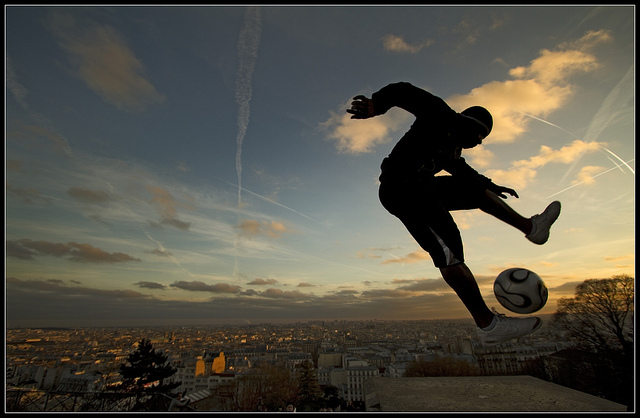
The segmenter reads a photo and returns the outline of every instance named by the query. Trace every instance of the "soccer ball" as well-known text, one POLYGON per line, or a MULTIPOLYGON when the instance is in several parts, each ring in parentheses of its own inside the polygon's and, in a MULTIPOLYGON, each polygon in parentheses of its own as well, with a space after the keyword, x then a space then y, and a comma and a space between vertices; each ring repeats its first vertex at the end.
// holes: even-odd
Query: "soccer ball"
POLYGON ((529 270, 522 268, 510 268, 500 273, 497 277, 494 283, 494 293, 499 303, 507 309, 515 313, 528 314, 538 311, 544 307, 548 298, 548 290, 545 284, 539 275, 529 270))

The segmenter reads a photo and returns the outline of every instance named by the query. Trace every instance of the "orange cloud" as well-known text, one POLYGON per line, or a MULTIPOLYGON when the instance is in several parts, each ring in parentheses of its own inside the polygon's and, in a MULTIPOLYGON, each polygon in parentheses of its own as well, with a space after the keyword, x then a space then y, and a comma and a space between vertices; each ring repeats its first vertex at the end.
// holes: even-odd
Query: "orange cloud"
POLYGON ((488 170, 485 174, 498 184, 507 184, 517 189, 526 187, 536 177, 538 169, 550 163, 556 163, 569 164, 577 160, 585 154, 599 150, 603 145, 603 143, 595 142, 584 142, 580 140, 575 140, 570 144, 559 149, 555 150, 547 146, 542 146, 538 154, 526 160, 521 160, 513 162, 508 170, 488 170))
POLYGON ((414 54, 419 52, 422 48, 427 47, 433 44, 434 40, 428 40, 415 44, 408 44, 402 37, 390 34, 383 37, 383 45, 385 50, 393 52, 402 53, 409 53, 414 54))
POLYGON ((50 27, 58 39, 59 46, 67 53, 70 61, 79 75, 91 90, 101 96, 104 100, 120 109, 133 112, 141 111, 150 105, 164 102, 165 99, 145 77, 145 70, 144 66, 127 44, 121 33, 109 26, 92 23, 86 24, 83 28, 72 16, 59 13, 52 16, 50 23, 50 27))
POLYGON ((116 252, 110 253, 86 243, 78 243, 74 242, 64 243, 54 243, 46 241, 33 241, 29 239, 22 239, 14 241, 7 241, 7 256, 13 257, 25 260, 31 260, 38 255, 47 255, 57 257, 67 257, 70 261, 92 263, 115 263, 142 260, 120 252, 116 252))
POLYGON ((425 261, 431 259, 428 253, 422 250, 418 250, 410 253, 403 257, 398 257, 386 260, 381 262, 381 264, 392 264, 396 263, 409 264, 425 261))
POLYGON ((101 190, 92 190, 76 187, 74 187, 69 189, 67 193, 72 197, 78 200, 82 201, 86 203, 103 203, 110 200, 110 196, 105 192, 101 190))
POLYGON ((261 221, 246 219, 241 222, 237 227, 240 231, 240 235, 251 238, 261 235, 272 238, 280 238, 283 234, 292 232, 282 222, 268 221, 261 221))
POLYGON ((177 218, 177 209, 178 203, 170 192, 160 187, 147 186, 147 190, 153 195, 150 202, 155 205, 161 217, 161 221, 160 224, 169 225, 181 230, 189 230, 191 223, 182 221, 177 218))
MULTIPOLYGON (((531 119, 527 114, 537 117, 543 117, 559 109, 567 102, 574 92, 574 86, 569 83, 569 79, 576 74, 589 72, 599 67, 596 57, 588 52, 591 47, 612 40, 610 35, 607 31, 589 32, 576 42, 560 44, 556 50, 542 50, 539 56, 531 61, 529 65, 512 68, 509 73, 512 79, 501 81, 493 81, 472 90, 466 94, 455 95, 446 99, 447 103, 453 108, 459 111, 474 105, 481 105, 490 110, 494 118, 494 125, 491 135, 485 140, 485 144, 501 142, 505 143, 512 142, 525 132, 531 119)), ((352 120, 344 111, 339 114, 333 114, 322 126, 329 131, 328 138, 336 141, 336 147, 339 152, 356 154, 371 152, 377 146, 391 141, 389 135, 403 126, 406 120, 397 115, 387 115, 365 120, 352 120)), ((402 46, 401 39, 395 39, 393 44, 402 46)), ((348 103, 343 106, 344 110, 349 107, 348 103)))

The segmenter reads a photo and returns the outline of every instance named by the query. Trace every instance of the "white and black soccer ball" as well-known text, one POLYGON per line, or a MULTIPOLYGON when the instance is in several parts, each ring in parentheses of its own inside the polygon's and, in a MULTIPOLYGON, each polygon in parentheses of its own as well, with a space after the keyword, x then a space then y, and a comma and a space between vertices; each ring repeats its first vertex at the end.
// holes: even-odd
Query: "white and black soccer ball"
POLYGON ((510 268, 500 273, 497 277, 494 283, 494 294, 499 303, 505 308, 513 312, 523 314, 528 314, 536 312, 544 307, 548 298, 548 290, 544 282, 539 275, 527 269, 521 268, 510 268))

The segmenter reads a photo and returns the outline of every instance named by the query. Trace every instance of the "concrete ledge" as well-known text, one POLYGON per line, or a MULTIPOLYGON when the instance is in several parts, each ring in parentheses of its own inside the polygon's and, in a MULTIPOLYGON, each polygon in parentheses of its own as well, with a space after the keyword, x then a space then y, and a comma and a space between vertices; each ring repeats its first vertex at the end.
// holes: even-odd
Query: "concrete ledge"
POLYGON ((475 376, 471 377, 379 378, 367 380, 364 385, 365 403, 367 411, 396 412, 605 412, 627 412, 626 406, 529 376, 475 376))

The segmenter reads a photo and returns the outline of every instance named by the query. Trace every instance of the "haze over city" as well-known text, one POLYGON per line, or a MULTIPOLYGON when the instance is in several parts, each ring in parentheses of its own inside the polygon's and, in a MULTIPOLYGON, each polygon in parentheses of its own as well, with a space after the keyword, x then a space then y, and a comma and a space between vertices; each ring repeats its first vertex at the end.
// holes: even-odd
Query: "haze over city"
POLYGON ((525 217, 539 213, 554 199, 564 204, 547 245, 535 246, 516 230, 479 211, 454 212, 465 243, 466 262, 476 276, 488 304, 503 312, 493 295, 492 284, 499 271, 519 265, 539 273, 551 291, 543 313, 554 313, 558 298, 573 296, 575 285, 588 279, 635 273, 635 229, 635 6, 157 6, 69 7, 5 6, 6 72, 5 192, 6 202, 6 326, 112 326, 284 322, 324 319, 428 319, 469 318, 467 311, 402 224, 380 205, 377 192, 380 163, 413 121, 413 116, 397 108, 376 119, 355 121, 345 111, 356 94, 369 95, 389 83, 407 81, 443 98, 457 112, 471 105, 484 105, 494 116, 494 130, 481 146, 463 153, 468 163, 498 184, 514 188, 520 196, 507 201, 525 217))

